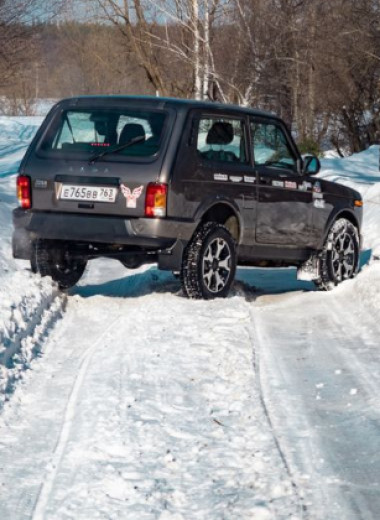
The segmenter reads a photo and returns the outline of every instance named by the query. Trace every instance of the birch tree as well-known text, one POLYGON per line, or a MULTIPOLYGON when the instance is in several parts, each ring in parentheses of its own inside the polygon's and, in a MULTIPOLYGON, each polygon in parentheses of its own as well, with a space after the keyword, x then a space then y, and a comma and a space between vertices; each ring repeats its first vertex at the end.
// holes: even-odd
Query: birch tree
POLYGON ((161 95, 180 94, 198 99, 213 97, 217 93, 223 98, 222 82, 216 70, 212 43, 215 29, 228 14, 228 7, 232 0, 122 0, 96 0, 104 17, 118 28, 132 47, 154 90, 161 95), (180 63, 182 70, 189 72, 190 78, 170 76, 163 65, 162 56, 167 57, 173 64, 180 63))

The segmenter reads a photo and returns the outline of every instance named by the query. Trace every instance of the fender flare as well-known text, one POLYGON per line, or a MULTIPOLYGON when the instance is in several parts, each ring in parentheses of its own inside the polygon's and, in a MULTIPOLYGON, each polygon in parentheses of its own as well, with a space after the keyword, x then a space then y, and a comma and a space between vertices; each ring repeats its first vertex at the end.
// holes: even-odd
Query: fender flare
POLYGON ((238 220, 239 230, 239 243, 241 243, 244 235, 244 221, 239 207, 236 202, 226 197, 222 196, 217 196, 215 197, 209 197, 205 199, 199 207, 198 207, 194 216, 194 219, 197 223, 197 228, 203 220, 204 215, 215 207, 218 206, 227 206, 236 216, 238 220))
POLYGON ((329 232, 334 222, 340 218, 345 218, 354 224, 357 228, 360 236, 360 224, 358 219, 355 213, 352 209, 345 207, 347 208, 335 208, 330 214, 328 219, 322 236, 321 241, 318 245, 318 249, 322 249, 325 242, 327 238, 329 232))

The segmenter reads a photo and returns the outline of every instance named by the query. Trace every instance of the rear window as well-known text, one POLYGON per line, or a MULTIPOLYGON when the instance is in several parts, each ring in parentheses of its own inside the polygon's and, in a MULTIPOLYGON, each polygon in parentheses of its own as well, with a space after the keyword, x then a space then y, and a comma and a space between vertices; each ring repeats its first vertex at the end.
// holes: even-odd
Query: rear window
POLYGON ((89 158, 107 150, 104 160, 131 157, 151 158, 158 154, 163 139, 166 117, 166 113, 162 111, 132 110, 127 109, 117 110, 97 110, 71 110, 63 111, 53 121, 40 144, 39 150, 49 155, 79 158, 89 158), (134 140, 139 141, 129 146, 128 143, 134 140))

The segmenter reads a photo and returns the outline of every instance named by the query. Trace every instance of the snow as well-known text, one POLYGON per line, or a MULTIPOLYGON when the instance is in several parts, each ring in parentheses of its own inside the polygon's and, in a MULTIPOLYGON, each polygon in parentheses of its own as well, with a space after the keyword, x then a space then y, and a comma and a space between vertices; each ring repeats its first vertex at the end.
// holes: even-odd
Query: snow
POLYGON ((363 245, 365 249, 372 249, 374 253, 380 246, 380 235, 379 231, 380 221, 380 149, 379 145, 373 145, 368 150, 344 159, 335 158, 322 160, 322 165, 323 169, 320 176, 329 180, 333 180, 354 188, 362 194, 364 202, 364 216, 363 229, 364 243, 363 245))
POLYGON ((153 266, 127 272, 117 261, 94 260, 79 285, 62 297, 51 282, 31 273, 28 263, 11 259, 11 210, 15 205, 14 172, 42 118, 0 118, 0 368, 0 490, 0 519, 5 520, 31 519, 78 520, 100 519, 219 520, 299 520, 376 518, 380 508, 379 439, 380 412, 377 398, 380 385, 380 362, 378 355, 380 296, 380 236, 380 173, 378 169, 378 146, 346 159, 324 158, 322 176, 359 189, 365 200, 363 236, 367 263, 356 279, 346 282, 330 293, 319 293, 310 282, 297 282, 295 269, 239 269, 231 296, 224 301, 190 301, 182 297, 178 280, 153 266))

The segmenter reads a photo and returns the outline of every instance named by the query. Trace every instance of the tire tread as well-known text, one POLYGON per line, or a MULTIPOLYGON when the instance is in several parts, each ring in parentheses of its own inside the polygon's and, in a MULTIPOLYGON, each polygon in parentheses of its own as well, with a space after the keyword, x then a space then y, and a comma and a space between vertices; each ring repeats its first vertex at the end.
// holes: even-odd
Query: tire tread
POLYGON ((227 228, 218 222, 208 221, 201 225, 195 233, 185 250, 183 257, 180 278, 184 294, 191 299, 199 299, 206 298, 203 292, 200 278, 198 272, 198 267, 201 260, 202 247, 210 235, 221 230, 229 235, 232 241, 233 240, 227 228))

